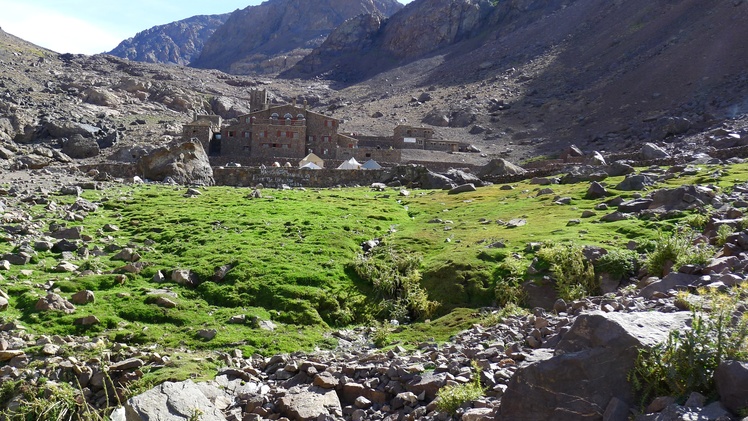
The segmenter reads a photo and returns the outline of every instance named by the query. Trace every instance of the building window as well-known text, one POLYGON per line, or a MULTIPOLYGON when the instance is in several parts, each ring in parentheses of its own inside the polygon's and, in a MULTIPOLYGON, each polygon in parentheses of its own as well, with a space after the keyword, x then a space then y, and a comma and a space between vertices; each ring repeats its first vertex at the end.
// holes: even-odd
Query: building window
POLYGON ((250 132, 248 131, 244 131, 243 134, 245 138, 250 138, 250 132))
POLYGON ((229 131, 228 133, 228 137, 235 137, 236 133, 235 131, 229 131))
POLYGON ((323 136, 322 138, 322 142, 330 142, 331 140, 330 136, 323 136))
POLYGON ((325 120, 324 122, 324 126, 327 127, 335 127, 335 120, 325 120))
POLYGON ((274 148, 278 148, 278 144, 272 144, 273 149, 274 148))
POLYGON ((308 141, 311 142, 315 142, 316 139, 315 136, 311 135, 309 136, 308 137, 308 141))
POLYGON ((264 148, 269 148, 269 144, 265 143, 263 143, 262 146, 264 148))
POLYGON ((299 133, 295 132, 293 132, 291 137, 294 139, 299 139, 299 133))

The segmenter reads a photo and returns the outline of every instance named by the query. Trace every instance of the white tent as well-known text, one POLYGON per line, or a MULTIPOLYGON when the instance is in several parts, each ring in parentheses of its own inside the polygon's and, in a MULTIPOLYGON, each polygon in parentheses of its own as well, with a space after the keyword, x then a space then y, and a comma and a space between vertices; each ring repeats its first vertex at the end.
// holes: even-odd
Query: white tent
POLYGON ((367 161, 361 166, 361 169, 368 170, 375 170, 382 169, 381 165, 378 164, 375 160, 371 159, 367 161))
POLYGON ((299 168, 301 169, 305 169, 318 170, 323 168, 313 162, 309 162, 299 168))
POLYGON ((299 162, 299 168, 303 167, 310 162, 321 168, 325 167, 324 166, 324 161, 314 153, 310 153, 304 158, 299 162))
POLYGON ((344 162, 339 166, 338 165, 337 169, 348 170, 357 170, 361 168, 361 164, 352 157, 348 160, 344 162))

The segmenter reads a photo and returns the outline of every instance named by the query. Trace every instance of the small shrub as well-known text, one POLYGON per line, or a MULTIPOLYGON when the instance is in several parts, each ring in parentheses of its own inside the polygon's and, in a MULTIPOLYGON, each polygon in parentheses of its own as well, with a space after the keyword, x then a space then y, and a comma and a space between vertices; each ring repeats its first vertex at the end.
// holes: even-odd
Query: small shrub
POLYGON ((499 306, 503 307, 512 304, 520 305, 524 302, 526 295, 522 285, 527 267, 525 263, 520 259, 513 256, 507 257, 498 265, 493 274, 495 281, 495 297, 499 306))
POLYGON ((718 227, 716 234, 716 245, 722 247, 720 246, 724 246, 727 241, 727 238, 735 232, 735 229, 730 226, 726 224, 723 224, 718 227))
POLYGON ((635 272, 639 257, 637 252, 630 250, 613 249, 598 259, 594 264, 596 273, 607 273, 616 278, 621 278, 634 272, 635 272))
POLYGON ((597 294, 600 289, 599 281, 595 278, 593 265, 587 260, 582 251, 582 246, 571 244, 545 246, 537 252, 538 258, 549 266, 551 272, 556 281, 556 288, 560 297, 566 300, 575 300, 585 296, 597 294))
POLYGON ((645 265, 649 273, 654 276, 664 276, 665 270, 671 267, 678 267, 689 264, 704 264, 709 261, 714 251, 709 245, 704 243, 694 244, 695 235, 693 231, 679 229, 672 233, 664 233, 660 231, 655 242, 654 250, 649 253, 646 260, 645 265))
POLYGON ((709 215, 704 213, 696 213, 686 216, 685 221, 691 228, 699 230, 703 230, 709 222, 709 215))
POLYGON ((374 345, 378 348, 382 348, 388 345, 392 342, 391 336, 392 330, 391 326, 387 323, 377 323, 373 328, 373 332, 371 338, 374 345))
POLYGON ((380 247, 373 250, 372 254, 356 256, 353 267, 357 275, 364 280, 370 282, 383 301, 381 307, 386 317, 403 322, 413 320, 422 317, 429 317, 439 305, 434 301, 429 300, 427 292, 420 285, 421 276, 419 269, 422 260, 419 255, 408 253, 399 253, 395 249, 387 247, 380 247))
POLYGON ((656 396, 674 396, 683 399, 693 392, 699 392, 708 397, 717 397, 714 382, 714 372, 721 362, 727 359, 744 360, 748 355, 748 315, 735 319, 736 310, 741 301, 740 293, 731 295, 712 293, 708 298, 709 313, 693 310, 692 328, 681 331, 672 331, 666 342, 649 349, 640 351, 634 367, 628 377, 634 388, 638 393, 643 406, 656 396))
POLYGON ((464 403, 480 399, 484 394, 484 390, 480 381, 480 369, 474 361, 473 364, 474 375, 469 383, 443 387, 438 391, 436 405, 438 410, 445 413, 454 414, 464 403))

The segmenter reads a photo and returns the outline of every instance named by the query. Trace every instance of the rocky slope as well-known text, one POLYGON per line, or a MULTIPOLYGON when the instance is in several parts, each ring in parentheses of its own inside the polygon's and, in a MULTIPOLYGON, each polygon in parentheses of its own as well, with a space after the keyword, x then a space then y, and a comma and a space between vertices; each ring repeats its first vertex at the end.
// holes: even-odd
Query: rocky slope
POLYGON ((183 65, 189 65, 200 53, 205 43, 215 31, 221 25, 228 19, 229 13, 220 15, 207 15, 197 16, 171 23, 154 27, 140 32, 133 37, 122 42, 108 54, 134 61, 183 65))
POLYGON ((271 73, 284 70, 292 66, 314 48, 320 45, 330 32, 346 20, 360 14, 379 13, 388 17, 403 6, 394 0, 272 0, 234 12, 206 43, 204 49, 192 65, 199 68, 212 68, 235 74, 271 73))

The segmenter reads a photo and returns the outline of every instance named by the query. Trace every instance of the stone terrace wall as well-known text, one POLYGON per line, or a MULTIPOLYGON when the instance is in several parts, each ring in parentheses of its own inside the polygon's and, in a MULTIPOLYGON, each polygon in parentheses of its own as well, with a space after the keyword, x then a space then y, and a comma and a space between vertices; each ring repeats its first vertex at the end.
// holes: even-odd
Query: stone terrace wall
POLYGON ((343 186, 367 186, 375 182, 381 182, 389 173, 385 170, 338 170, 334 169, 308 170, 281 168, 264 168, 241 167, 239 168, 214 168, 214 178, 217 185, 221 185, 241 187, 251 187, 261 184, 266 187, 279 188, 284 184, 293 187, 326 187, 338 185, 343 186))

